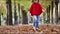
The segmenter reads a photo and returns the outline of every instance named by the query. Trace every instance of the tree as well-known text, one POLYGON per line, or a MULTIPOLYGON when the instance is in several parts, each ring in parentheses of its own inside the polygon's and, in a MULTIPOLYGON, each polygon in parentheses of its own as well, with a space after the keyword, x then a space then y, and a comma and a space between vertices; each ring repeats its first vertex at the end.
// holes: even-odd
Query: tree
POLYGON ((23 19, 22 24, 28 24, 27 15, 27 13, 25 9, 24 10, 24 6, 21 7, 22 13, 22 21, 23 19))
POLYGON ((55 10, 55 23, 58 24, 58 6, 59 0, 55 0, 55 7, 56 5, 55 10))
POLYGON ((21 19, 20 14, 20 3, 18 3, 18 7, 19 17, 19 25, 20 23, 20 17, 21 19))
POLYGON ((1 24, 1 14, 0 16, 0 26, 1 24))
POLYGON ((0 26, 1 24, 1 13, 0 15, 0 26))
POLYGON ((49 24, 50 22, 50 4, 47 9, 47 20, 49 24))
POLYGON ((53 11, 54 5, 53 1, 51 1, 51 23, 53 23, 53 11))
POLYGON ((19 24, 17 22, 17 18, 16 7, 16 0, 14 0, 14 24, 19 24))
POLYGON ((12 11, 11 0, 6 0, 7 12, 7 25, 13 25, 12 22, 12 11))
POLYGON ((0 6, 0 26, 1 24, 1 16, 3 12, 2 11, 4 10, 2 4, 0 6))

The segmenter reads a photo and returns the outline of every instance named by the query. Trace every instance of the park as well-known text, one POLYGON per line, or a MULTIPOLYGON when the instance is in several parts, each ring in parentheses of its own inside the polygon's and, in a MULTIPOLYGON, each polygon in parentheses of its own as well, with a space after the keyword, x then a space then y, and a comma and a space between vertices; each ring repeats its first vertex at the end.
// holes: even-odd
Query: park
POLYGON ((44 8, 44 12, 42 12, 42 13, 39 17, 39 26, 38 30, 34 30, 33 27, 33 16, 30 15, 28 11, 29 8, 32 3, 31 1, 33 0, 0 0, 0 34, 60 34, 60 0, 40 0, 39 2, 42 6, 44 8), (37 32, 36 33, 36 31, 37 31, 37 32))

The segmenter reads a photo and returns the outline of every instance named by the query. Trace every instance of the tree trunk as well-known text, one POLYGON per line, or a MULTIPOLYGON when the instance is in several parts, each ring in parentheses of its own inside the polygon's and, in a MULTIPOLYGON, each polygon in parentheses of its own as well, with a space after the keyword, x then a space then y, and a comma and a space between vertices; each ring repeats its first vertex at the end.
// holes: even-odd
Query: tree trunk
POLYGON ((1 24, 1 14, 0 16, 0 26, 1 24))
POLYGON ((22 21, 23 20, 22 24, 28 24, 27 12, 24 10, 24 6, 21 7, 22 13, 22 19, 23 17, 22 21))
POLYGON ((19 19, 19 25, 21 23, 20 20, 21 16, 20 18, 20 4, 18 2, 18 7, 19 19))
POLYGON ((52 0, 51 5, 51 14, 50 12, 51 16, 51 22, 53 25, 53 7, 54 9, 53 5, 54 5, 52 0))
POLYGON ((58 0, 55 0, 55 6, 56 4, 55 11, 55 23, 58 24, 58 0))
POLYGON ((17 21, 17 17, 16 6, 16 0, 14 0, 14 23, 15 25, 18 24, 17 21))
POLYGON ((46 15, 44 11, 43 15, 43 19, 44 23, 43 24, 45 23, 45 15, 46 15))
POLYGON ((46 19, 47 17, 46 23, 48 23, 48 6, 46 10, 47 15, 46 19))
POLYGON ((22 24, 28 24, 27 15, 26 11, 24 10, 22 10, 22 14, 23 20, 22 24))
POLYGON ((7 25, 13 25, 12 22, 12 11, 11 0, 6 0, 7 8, 7 25))
POLYGON ((48 23, 50 23, 50 5, 48 6, 47 17, 48 23))

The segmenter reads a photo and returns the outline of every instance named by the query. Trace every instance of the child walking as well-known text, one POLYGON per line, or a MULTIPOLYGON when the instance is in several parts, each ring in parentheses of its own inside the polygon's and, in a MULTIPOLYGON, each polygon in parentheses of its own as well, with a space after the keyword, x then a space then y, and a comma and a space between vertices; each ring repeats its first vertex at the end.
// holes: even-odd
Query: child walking
POLYGON ((42 8, 40 4, 39 5, 39 0, 32 0, 32 4, 29 10, 30 12, 33 17, 33 27, 34 29, 38 29, 39 24, 38 20, 39 22, 39 16, 42 12, 42 8))

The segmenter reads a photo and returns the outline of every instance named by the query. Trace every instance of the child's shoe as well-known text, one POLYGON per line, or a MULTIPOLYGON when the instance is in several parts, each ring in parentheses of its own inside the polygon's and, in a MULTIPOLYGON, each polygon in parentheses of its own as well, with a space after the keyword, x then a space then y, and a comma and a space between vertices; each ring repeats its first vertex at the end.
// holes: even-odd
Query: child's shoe
POLYGON ((37 28, 33 27, 34 30, 37 30, 35 29, 37 28))

